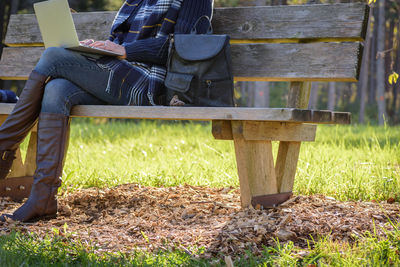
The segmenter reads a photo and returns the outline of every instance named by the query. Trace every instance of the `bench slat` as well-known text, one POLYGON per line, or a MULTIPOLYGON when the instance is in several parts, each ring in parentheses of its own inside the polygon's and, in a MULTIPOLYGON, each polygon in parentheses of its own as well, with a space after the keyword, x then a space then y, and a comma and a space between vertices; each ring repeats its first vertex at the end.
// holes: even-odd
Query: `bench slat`
MULTIPOLYGON (((268 121, 275 121, 303 123, 336 124, 335 117, 336 112, 326 111, 317 111, 286 108, 248 108, 230 107, 226 108, 218 107, 180 107, 150 106, 123 106, 103 105, 99 106, 93 105, 79 105, 72 108, 72 116, 77 117, 121 118, 138 119, 184 120, 235 120, 268 121), (324 112, 324 116, 320 115, 324 112)), ((0 114, 9 114, 12 110, 15 104, 10 104, 0 103, 0 114)), ((341 119, 339 123, 348 125, 351 121, 351 113, 339 112, 341 119)))
MULTIPOLYGON (((277 44, 268 43, 270 44, 237 44, 232 46, 233 73, 237 80, 246 81, 254 80, 267 81, 322 81, 326 80, 333 81, 357 81, 360 67, 358 58, 362 51, 362 45, 359 43, 315 43, 299 44, 295 43, 277 44)), ((26 79, 40 57, 44 48, 40 47, 13 47, 4 49, 2 58, 0 64, 0 79, 26 79)))
MULTIPOLYGON (((279 6, 228 8, 216 8, 213 23, 214 29, 217 34, 224 33, 230 35, 232 39, 250 39, 273 40, 280 39, 284 40, 315 39, 337 40, 362 41, 365 37, 369 8, 365 3, 353 3, 349 4, 313 5, 291 6, 279 6)), ((79 38, 82 39, 91 38, 99 40, 107 38, 116 12, 94 12, 84 13, 73 14, 79 38)), ((22 45, 41 44, 42 40, 35 16, 31 14, 12 15, 10 21, 5 43, 11 46, 22 45)))
POLYGON ((369 7, 364 3, 346 4, 303 5, 295 6, 271 6, 265 7, 223 8, 215 10, 215 19, 213 24, 215 32, 220 33, 226 32, 234 39, 334 39, 361 40, 365 39, 366 27, 369 11, 369 7))

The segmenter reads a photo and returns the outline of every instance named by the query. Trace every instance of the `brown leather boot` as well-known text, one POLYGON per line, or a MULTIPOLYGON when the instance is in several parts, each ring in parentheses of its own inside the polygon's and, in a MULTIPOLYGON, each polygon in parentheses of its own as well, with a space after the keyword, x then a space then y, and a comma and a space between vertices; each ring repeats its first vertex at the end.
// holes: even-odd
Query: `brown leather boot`
POLYGON ((11 215, 7 214, 1 216, 0 221, 5 221, 6 217, 14 220, 23 222, 32 221, 43 219, 55 218, 57 213, 57 198, 56 200, 57 191, 61 184, 61 177, 65 156, 67 149, 69 134, 69 127, 70 121, 69 117, 61 114, 41 113, 39 117, 38 128, 37 164, 37 168, 34 177, 34 181, 29 198, 26 202, 11 215))
POLYGON ((41 74, 35 71, 32 71, 27 81, 18 101, 13 110, 6 120, 0 127, 0 179, 4 179, 8 174, 12 165, 13 160, 15 159, 15 151, 30 131, 34 125, 40 112, 44 89, 48 77, 41 74))

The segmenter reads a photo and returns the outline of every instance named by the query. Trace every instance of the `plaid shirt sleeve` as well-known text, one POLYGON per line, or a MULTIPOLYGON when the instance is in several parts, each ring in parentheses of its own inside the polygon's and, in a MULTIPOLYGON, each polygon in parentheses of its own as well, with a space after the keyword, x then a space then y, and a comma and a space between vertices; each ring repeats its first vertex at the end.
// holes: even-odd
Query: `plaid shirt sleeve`
MULTIPOLYGON (((128 61, 133 61, 149 63, 165 66, 168 55, 168 45, 169 45, 167 37, 160 37, 158 38, 150 38, 138 40, 124 45, 126 50, 128 61)), ((211 16, 212 2, 211 0, 184 0, 179 12, 175 27, 175 33, 181 33, 186 34, 190 32, 195 23, 201 16, 206 15, 211 16)), ((198 33, 205 33, 209 27, 208 23, 203 22, 197 27, 198 33)))

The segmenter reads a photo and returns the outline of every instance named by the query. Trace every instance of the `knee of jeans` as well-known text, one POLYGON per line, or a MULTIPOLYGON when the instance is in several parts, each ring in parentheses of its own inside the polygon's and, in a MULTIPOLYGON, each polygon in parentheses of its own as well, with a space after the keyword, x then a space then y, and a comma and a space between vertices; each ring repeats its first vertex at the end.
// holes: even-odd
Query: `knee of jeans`
POLYGON ((56 113, 60 114, 69 115, 69 110, 67 107, 69 100, 69 98, 67 94, 68 90, 68 86, 69 82, 63 79, 54 79, 47 83, 45 87, 42 103, 41 111, 49 113, 56 113))
POLYGON ((54 60, 56 58, 61 54, 65 53, 65 48, 59 47, 50 47, 46 49, 45 50, 41 56, 41 59, 44 59, 48 61, 54 60))
POLYGON ((37 65, 36 64, 36 69, 37 69, 42 72, 46 72, 48 70, 52 68, 59 59, 60 56, 64 53, 65 53, 65 49, 60 47, 49 47, 43 52, 37 65))

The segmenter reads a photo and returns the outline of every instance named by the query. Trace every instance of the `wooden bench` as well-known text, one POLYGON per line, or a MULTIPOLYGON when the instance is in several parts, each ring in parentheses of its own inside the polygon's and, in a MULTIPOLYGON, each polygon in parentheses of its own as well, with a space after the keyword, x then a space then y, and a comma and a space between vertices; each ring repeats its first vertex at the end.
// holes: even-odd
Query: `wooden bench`
MULTIPOLYGON (((316 124, 350 124, 351 118, 350 113, 311 110, 307 110, 312 81, 339 81, 356 82, 358 78, 365 35, 368 23, 369 6, 361 3, 348 4, 219 8, 215 10, 213 23, 215 33, 230 34, 232 41, 233 70, 236 81, 290 81, 290 87, 287 106, 280 108, 258 108, 176 107, 94 106, 75 106, 71 116, 78 117, 129 118, 140 119, 185 120, 199 120, 212 121, 212 133, 216 139, 234 141, 240 185, 242 206, 257 205, 272 206, 287 200, 292 192, 301 142, 315 140, 316 124), (278 153, 274 161, 271 141, 280 141, 278 153)), ((6 45, 0 63, 0 80, 25 80, 43 52, 41 36, 34 15, 29 14, 11 16, 5 41, 6 45)), ((0 195, 12 195, 15 199, 28 196, 35 167, 36 130, 32 130, 26 158, 22 161, 20 153, 8 178, 0 182, 0 195)), ((105 40, 116 12, 92 12, 73 14, 80 39, 89 38, 105 40)), ((3 121, 13 108, 13 104, 0 104, 0 115, 3 121)))

